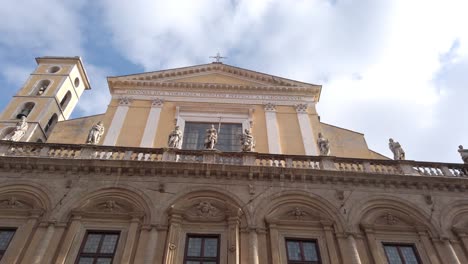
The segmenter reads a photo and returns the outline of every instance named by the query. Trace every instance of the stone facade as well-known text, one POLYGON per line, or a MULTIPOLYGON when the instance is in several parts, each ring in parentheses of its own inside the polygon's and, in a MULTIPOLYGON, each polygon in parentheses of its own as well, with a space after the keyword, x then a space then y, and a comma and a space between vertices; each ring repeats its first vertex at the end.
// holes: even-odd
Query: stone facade
POLYGON ((287 240, 314 241, 321 263, 390 263, 383 245, 404 245, 412 247, 420 263, 468 263, 468 169, 467 165, 405 160, 391 160, 370 150, 361 141, 362 135, 319 122, 314 109, 301 105, 281 92, 316 102, 318 98, 317 87, 289 80, 277 78, 225 65, 214 64, 143 74, 133 77, 110 77, 110 88, 114 98, 107 112, 102 115, 58 122, 46 143, 0 141, 0 230, 15 230, 0 263, 78 263, 78 257, 82 257, 89 232, 119 235, 111 263, 183 263, 187 253, 187 238, 198 235, 218 238, 218 263, 288 264, 287 240), (191 120, 213 120, 219 110, 225 110, 224 117, 251 128, 256 141, 256 152, 223 152, 216 150, 191 150, 166 147, 168 136, 176 123, 181 127, 191 120), (263 97, 277 98, 276 102, 263 102, 258 95, 248 107, 225 93, 237 84, 238 98, 252 97, 253 81, 263 97), (331 156, 312 155, 306 147, 315 143, 319 131, 330 141, 331 156), (98 120, 103 120, 106 130, 103 144, 84 144, 89 130, 98 120), (163 88, 151 83, 161 80, 184 80, 183 89, 192 82, 191 94, 179 97, 168 92, 177 88, 173 81, 165 83, 163 88), (236 100, 229 103, 210 103, 210 98, 199 96, 205 89, 220 91, 225 100, 236 100), (135 82, 138 88, 147 87, 144 93, 131 92, 141 97, 116 97, 122 87, 133 87, 135 82), (219 67, 214 75, 193 75, 209 67, 219 67), (125 134, 139 123, 142 131, 133 131, 134 141, 125 134), (66 125, 74 127, 89 125, 76 131, 67 130, 66 125), (145 93, 153 93, 168 95, 158 99, 145 93), (359 151, 345 150, 356 145, 359 151), (307 138, 303 131, 314 131, 307 138), (276 136, 276 142, 271 142, 271 134, 276 136), (158 124, 152 127, 149 117, 158 124))

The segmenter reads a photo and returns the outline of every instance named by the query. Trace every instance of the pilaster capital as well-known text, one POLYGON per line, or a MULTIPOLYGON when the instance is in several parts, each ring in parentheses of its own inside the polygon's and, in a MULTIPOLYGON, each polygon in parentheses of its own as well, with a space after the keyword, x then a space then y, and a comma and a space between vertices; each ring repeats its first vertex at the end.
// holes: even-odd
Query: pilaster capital
POLYGON ((295 107, 297 113, 300 113, 307 114, 308 105, 305 103, 301 104, 296 104, 295 107))
POLYGON ((265 104, 264 105, 264 110, 267 112, 276 112, 276 105, 270 102, 269 102, 265 104))
POLYGON ((153 108, 162 108, 164 103, 164 100, 163 100, 159 98, 154 98, 156 99, 153 99, 151 106, 153 108))
POLYGON ((123 97, 119 98, 119 106, 129 106, 131 104, 132 100, 132 98, 128 97, 123 97))

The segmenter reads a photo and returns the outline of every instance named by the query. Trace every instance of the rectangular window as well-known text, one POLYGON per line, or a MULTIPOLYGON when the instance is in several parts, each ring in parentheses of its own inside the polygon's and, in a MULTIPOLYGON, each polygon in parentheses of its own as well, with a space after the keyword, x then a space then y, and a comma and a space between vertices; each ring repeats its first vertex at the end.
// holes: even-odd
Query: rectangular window
POLYGON ((187 237, 184 258, 184 264, 219 264, 219 235, 188 235, 187 237))
POLYGON ((315 240, 306 239, 286 238, 287 264, 319 264, 321 263, 319 251, 317 241, 315 240))
POLYGON ((76 264, 111 264, 113 260, 119 239, 120 233, 116 231, 88 231, 85 236, 77 260, 76 264))
POLYGON ((0 229, 0 260, 2 259, 12 239, 14 235, 16 230, 14 229, 8 229, 4 228, 6 229, 0 229))
POLYGON ((230 123, 221 123, 220 127, 218 123, 208 123, 190 122, 186 122, 185 124, 182 148, 185 149, 195 150, 199 150, 204 149, 204 144, 206 136, 206 130, 210 128, 212 124, 213 124, 218 132, 218 141, 215 148, 221 151, 228 152, 237 152, 241 151, 241 145, 240 140, 242 133, 242 124, 230 123))
POLYGON ((389 264, 421 264, 421 262, 416 249, 414 245, 410 244, 396 244, 384 243, 383 245, 387 259, 389 264))

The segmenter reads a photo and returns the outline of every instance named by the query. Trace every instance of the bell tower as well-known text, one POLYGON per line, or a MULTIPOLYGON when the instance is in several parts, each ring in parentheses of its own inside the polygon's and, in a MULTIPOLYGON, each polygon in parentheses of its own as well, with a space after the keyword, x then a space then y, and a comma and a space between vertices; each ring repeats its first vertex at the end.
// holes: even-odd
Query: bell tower
POLYGON ((68 119, 84 90, 90 90, 90 85, 87 75, 80 57, 47 57, 36 57, 37 66, 24 84, 12 99, 5 109, 0 115, 0 139, 14 130, 16 123, 20 121, 23 116, 27 118, 28 128, 25 134, 20 141, 41 142, 45 142, 53 129, 57 122, 68 119))

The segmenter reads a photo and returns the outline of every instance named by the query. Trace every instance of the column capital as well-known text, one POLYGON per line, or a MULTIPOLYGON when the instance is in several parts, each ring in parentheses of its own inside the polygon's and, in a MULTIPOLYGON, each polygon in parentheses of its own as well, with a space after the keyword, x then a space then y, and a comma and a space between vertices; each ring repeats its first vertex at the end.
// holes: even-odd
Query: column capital
POLYGON ((158 108, 162 108, 164 103, 164 100, 163 100, 159 98, 154 98, 156 99, 153 99, 151 106, 151 107, 158 108))
POLYGON ((128 97, 120 97, 119 100, 119 106, 129 106, 131 103, 132 102, 132 98, 128 97))
POLYGON ((307 114, 308 104, 304 103, 302 104, 296 104, 295 107, 297 113, 300 113, 307 114))
POLYGON ((274 104, 270 102, 269 102, 265 104, 264 105, 264 110, 267 112, 276 112, 276 104, 274 104))

